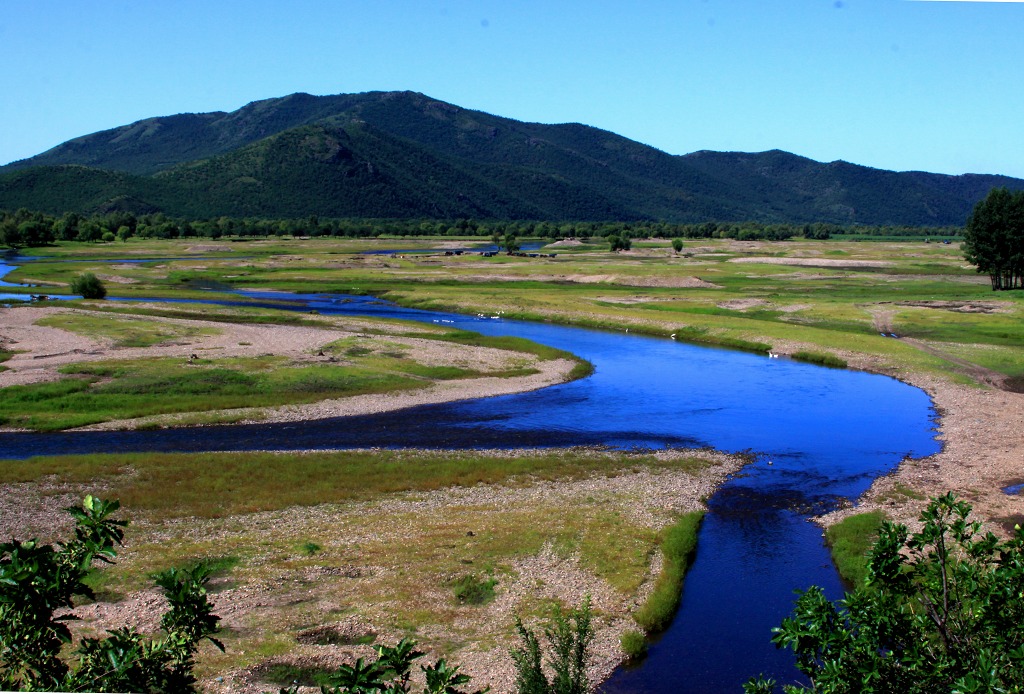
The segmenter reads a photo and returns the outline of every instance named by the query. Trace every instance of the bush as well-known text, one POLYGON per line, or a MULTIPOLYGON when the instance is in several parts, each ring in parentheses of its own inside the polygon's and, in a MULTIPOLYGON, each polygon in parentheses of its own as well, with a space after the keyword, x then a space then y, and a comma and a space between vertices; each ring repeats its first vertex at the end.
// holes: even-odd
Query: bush
POLYGON ((522 642, 521 646, 512 650, 512 656, 517 670, 516 691, 520 694, 585 694, 590 690, 586 670, 590 655, 590 646, 594 638, 590 600, 587 596, 580 607, 566 612, 556 606, 549 623, 543 631, 550 648, 547 664, 551 674, 550 678, 545 670, 543 653, 538 635, 524 626, 520 619, 516 617, 516 628, 522 642))
POLYGON ((70 288, 72 293, 80 295, 86 299, 104 299, 107 293, 105 286, 93 273, 85 273, 71 280, 70 288))
POLYGON ((644 634, 636 630, 628 630, 622 636, 620 640, 620 647, 628 660, 636 660, 644 656, 647 651, 647 641, 644 634))
MULTIPOLYGON (((774 644, 795 651, 798 669, 810 679, 811 687, 785 686, 787 694, 822 692, 886 692, 914 694, 941 692, 1020 692, 1024 674, 1024 531, 1017 525, 1014 538, 1003 543, 991 533, 980 534, 980 523, 967 521, 972 507, 949 494, 932 500, 921 516, 922 530, 910 536, 905 526, 884 521, 870 555, 866 580, 834 605, 816 585, 800 595, 792 615, 775 629, 774 644)), ((761 678, 745 684, 747 694, 766 694, 775 690, 775 682, 761 678)))
POLYGON ((23 542, 16 540, 0 545, 0 688, 7 690, 52 691, 90 691, 193 692, 195 680, 192 671, 198 642, 207 638, 223 651, 223 646, 211 635, 217 632, 219 619, 212 611, 204 586, 208 578, 200 569, 193 572, 171 569, 156 576, 156 584, 162 589, 170 607, 160 622, 165 637, 146 640, 129 626, 111 631, 106 638, 84 638, 73 651, 69 647, 73 637, 65 622, 75 617, 66 613, 74 607, 73 596, 95 597, 85 581, 95 560, 112 564, 115 555, 114 546, 122 543, 126 522, 110 518, 120 503, 86 496, 81 506, 66 509, 75 519, 74 538, 59 545, 42 545, 33 540, 23 542))

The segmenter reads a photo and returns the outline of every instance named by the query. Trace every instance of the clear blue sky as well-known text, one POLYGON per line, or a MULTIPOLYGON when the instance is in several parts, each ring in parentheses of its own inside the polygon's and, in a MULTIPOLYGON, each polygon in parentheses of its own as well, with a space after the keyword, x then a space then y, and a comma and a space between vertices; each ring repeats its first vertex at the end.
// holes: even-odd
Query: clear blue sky
POLYGON ((699 150, 760 151, 779 148, 821 161, 844 160, 879 168, 950 173, 997 173, 1024 177, 1024 2, 875 0, 333 0, 1 0, 0 5, 0 163, 31 156, 71 138, 152 116, 236 109, 251 101, 299 92, 330 94, 379 90, 414 90, 461 106, 521 120, 547 123, 579 122, 610 130, 677 155, 699 150))

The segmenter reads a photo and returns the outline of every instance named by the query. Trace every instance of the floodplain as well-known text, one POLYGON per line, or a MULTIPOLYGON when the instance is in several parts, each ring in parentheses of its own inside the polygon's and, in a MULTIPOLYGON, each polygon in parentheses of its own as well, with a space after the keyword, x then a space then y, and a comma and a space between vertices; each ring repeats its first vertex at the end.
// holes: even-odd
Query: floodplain
MULTIPOLYGON (((622 657, 617 643, 659 572, 661 532, 680 514, 701 508, 702 499, 743 461, 704 453, 644 454, 575 450, 460 453, 392 452, 83 456, 3 462, 0 475, 6 494, 34 512, 4 508, 4 533, 53 535, 58 508, 78 493, 118 496, 134 521, 117 567, 96 576, 101 601, 90 607, 87 629, 136 613, 142 626, 155 597, 144 589, 145 577, 171 563, 219 562, 218 595, 224 596, 227 654, 203 653, 199 668, 207 688, 270 687, 277 677, 309 676, 334 662, 316 647, 327 642, 365 649, 367 640, 412 635, 437 654, 487 663, 478 680, 504 692, 514 613, 537 618, 552 599, 571 605, 589 592, 604 626, 597 647, 604 672, 622 657), (458 586, 493 582, 479 605, 461 600, 458 586)), ((601 240, 563 240, 544 247, 542 257, 445 253, 479 244, 481 239, 282 239, 236 242, 130 240, 114 244, 68 244, 46 249, 5 279, 37 286, 13 291, 61 295, 74 274, 93 271, 116 297, 185 300, 216 295, 238 301, 231 289, 374 295, 406 306, 577 325, 757 351, 890 375, 925 389, 938 407, 942 454, 904 462, 894 474, 878 481, 855 511, 876 510, 901 523, 913 519, 927 497, 952 489, 967 497, 992 528, 1013 523, 1020 501, 1001 489, 1023 479, 1024 296, 991 290, 987 279, 965 263, 956 245, 910 241, 783 241, 691 240, 677 254, 666 239, 635 239, 631 251, 612 253, 601 240)), ((360 367, 388 377, 363 394, 372 398, 431 382, 485 376, 515 381, 544 361, 566 358, 522 345, 479 345, 507 351, 496 361, 456 365, 409 357, 409 341, 449 339, 444 351, 465 361, 469 348, 442 328, 363 322, 344 335, 301 343, 304 365, 231 332, 237 325, 323 331, 328 318, 258 307, 108 301, 43 302, 3 310, 0 335, 20 312, 56 305, 30 324, 104 343, 117 360, 69 358, 54 381, 6 386, 3 415, 8 426, 76 427, 83 409, 95 418, 102 408, 72 398, 130 385, 154 402, 172 400, 156 383, 177 392, 193 387, 182 374, 214 368, 199 345, 231 333, 235 353, 195 383, 241 383, 238 392, 266 395, 266 406, 344 398, 360 372, 310 383, 294 369, 360 367), (63 382, 68 393, 52 400, 45 413, 72 412, 71 419, 40 419, 31 398, 15 401, 9 388, 54 387, 63 382), (122 360, 128 349, 170 351, 122 360)), ((239 420, 237 400, 198 397, 173 409, 178 426, 239 420)), ((163 427, 167 413, 137 409, 100 418, 163 427)), ((21 346, 0 344, 1 377, 15 378, 21 346)), ((828 523, 854 512, 843 508, 828 523)))

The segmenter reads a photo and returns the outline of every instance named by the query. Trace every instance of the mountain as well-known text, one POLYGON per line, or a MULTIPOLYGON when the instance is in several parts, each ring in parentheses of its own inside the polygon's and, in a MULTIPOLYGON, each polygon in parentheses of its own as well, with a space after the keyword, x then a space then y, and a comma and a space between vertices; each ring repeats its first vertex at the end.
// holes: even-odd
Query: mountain
POLYGON ((161 211, 173 216, 355 217, 610 220, 816 222, 909 225, 959 225, 992 186, 1024 189, 1024 180, 988 175, 950 176, 920 172, 890 172, 839 162, 821 163, 781 151, 754 153, 698 152, 682 156, 671 155, 607 131, 583 125, 526 123, 452 105, 412 92, 371 92, 328 96, 300 94, 254 102, 236 111, 156 117, 74 139, 38 155, 0 168, 0 207, 37 209, 51 213, 124 209, 138 212, 161 211))

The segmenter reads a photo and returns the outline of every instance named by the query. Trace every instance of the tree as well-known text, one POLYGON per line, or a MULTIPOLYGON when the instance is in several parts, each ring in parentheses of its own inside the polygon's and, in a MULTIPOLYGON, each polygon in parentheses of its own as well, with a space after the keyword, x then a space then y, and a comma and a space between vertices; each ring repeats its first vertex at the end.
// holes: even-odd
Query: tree
POLYGON ((520 245, 516 235, 512 232, 506 232, 503 244, 507 254, 511 254, 519 251, 520 245))
POLYGON ((194 692, 195 679, 192 673, 197 644, 206 638, 223 650, 222 644, 211 636, 218 631, 219 616, 214 615, 204 587, 209 577, 206 567, 188 571, 170 569, 154 577, 171 607, 161 619, 162 638, 147 639, 129 627, 112 630, 106 638, 84 638, 72 652, 66 648, 74 640, 65 622, 76 618, 67 611, 74 607, 73 596, 95 597, 84 581, 95 561, 113 563, 115 545, 121 545, 127 522, 110 518, 120 504, 86 495, 81 506, 66 509, 75 519, 74 538, 61 545, 43 545, 34 540, 0 543, 0 688, 7 690, 68 691, 194 692))
POLYGON ((628 235, 624 232, 621 236, 617 234, 612 234, 607 237, 611 251, 628 250, 631 248, 631 240, 628 235))
POLYGON ((89 299, 102 299, 106 297, 107 292, 105 287, 99 279, 92 273, 87 272, 73 279, 70 285, 72 293, 80 295, 84 298, 89 299))
POLYGON ((1006 290, 1024 286, 1024 190, 1012 193, 1007 188, 998 188, 990 191, 983 201, 977 204, 967 221, 962 247, 965 259, 976 266, 979 273, 989 274, 993 290, 1006 290))
MULTIPOLYGON (((925 694, 937 692, 1021 692, 1024 688, 1024 533, 1018 525, 1013 539, 1003 542, 990 533, 980 534, 980 523, 968 521, 971 507, 950 494, 932 500, 921 516, 923 529, 909 537, 906 526, 885 522, 869 555, 867 580, 836 605, 828 601, 818 586, 801 593, 793 613, 775 631, 774 644, 795 651, 798 669, 810 678, 810 687, 784 686, 786 694, 858 692, 925 694)), ((774 681, 759 679, 745 684, 747 694, 765 694, 774 691, 774 681)))
POLYGON ((683 243, 682 239, 678 238, 674 238, 671 243, 672 243, 672 247, 674 252, 678 254, 683 249, 683 243))

